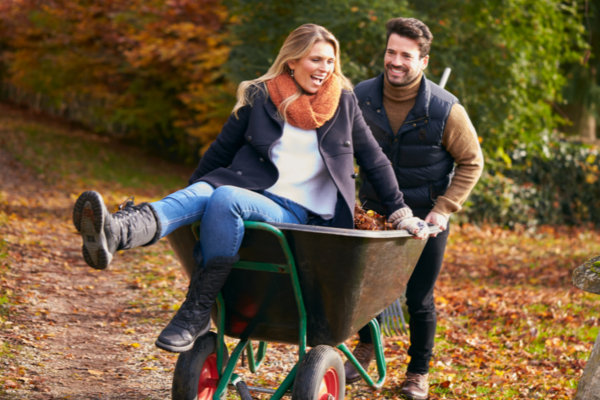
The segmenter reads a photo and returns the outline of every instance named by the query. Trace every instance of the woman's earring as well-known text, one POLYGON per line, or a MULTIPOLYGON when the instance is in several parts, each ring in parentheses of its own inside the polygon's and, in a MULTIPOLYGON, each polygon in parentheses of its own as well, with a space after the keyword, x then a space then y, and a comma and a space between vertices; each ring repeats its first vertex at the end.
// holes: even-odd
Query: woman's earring
POLYGON ((290 71, 290 75, 293 79, 294 77, 294 71, 292 68, 290 71))

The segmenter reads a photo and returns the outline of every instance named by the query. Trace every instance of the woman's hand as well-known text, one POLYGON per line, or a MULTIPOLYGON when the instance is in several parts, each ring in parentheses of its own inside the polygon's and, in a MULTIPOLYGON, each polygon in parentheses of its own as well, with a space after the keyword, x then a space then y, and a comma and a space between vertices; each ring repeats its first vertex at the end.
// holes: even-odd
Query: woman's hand
POLYGON ((399 230, 402 229, 406 230, 410 233, 417 239, 421 240, 426 239, 429 235, 429 231, 427 223, 419 218, 413 216, 412 209, 405 207, 395 211, 388 219, 388 222, 392 223, 395 229, 399 230))

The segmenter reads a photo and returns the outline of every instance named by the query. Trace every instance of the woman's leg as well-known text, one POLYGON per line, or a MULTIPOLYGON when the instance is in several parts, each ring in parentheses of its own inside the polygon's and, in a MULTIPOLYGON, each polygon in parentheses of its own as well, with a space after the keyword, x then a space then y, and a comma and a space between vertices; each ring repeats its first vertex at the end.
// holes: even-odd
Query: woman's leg
POLYGON ((205 182, 197 182, 184 189, 175 192, 156 202, 149 204, 154 210, 160 221, 161 227, 160 238, 164 237, 176 229, 182 226, 188 225, 201 220, 204 214, 210 198, 215 189, 209 184, 205 182))
POLYGON ((215 190, 211 197, 203 217, 200 242, 204 261, 204 268, 200 268, 200 262, 191 280, 186 299, 173 319, 161 333, 156 342, 157 347, 174 352, 183 352, 192 348, 196 339, 207 333, 211 326, 210 315, 212 307, 234 264, 239 259, 238 252, 244 232, 243 221, 281 222, 288 223, 307 223, 308 212, 300 206, 287 200, 271 195, 265 196, 243 189, 228 186, 224 186, 215 190))
POLYGON ((238 252, 244 233, 244 221, 270 222, 283 223, 305 224, 308 220, 308 213, 304 208, 286 199, 267 193, 263 195, 244 189, 231 186, 222 186, 215 190, 208 205, 202 221, 201 238, 200 238, 202 253, 205 260, 209 260, 214 257, 221 256, 234 256, 238 252))

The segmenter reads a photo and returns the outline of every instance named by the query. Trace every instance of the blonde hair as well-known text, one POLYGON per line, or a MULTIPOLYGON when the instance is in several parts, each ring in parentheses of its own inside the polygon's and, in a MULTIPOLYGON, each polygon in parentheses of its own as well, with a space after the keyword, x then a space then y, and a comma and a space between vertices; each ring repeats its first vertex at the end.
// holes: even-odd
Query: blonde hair
MULTIPOLYGON (((340 80, 343 89, 352 90, 352 85, 348 79, 344 76, 341 70, 339 43, 332 33, 325 28, 315 24, 306 24, 297 28, 288 36, 283 44, 275 61, 265 74, 256 79, 241 82, 237 91, 237 102, 233 109, 232 113, 237 116, 237 111, 244 106, 248 104, 252 105, 254 99, 252 93, 258 92, 250 89, 255 87, 269 94, 264 83, 284 73, 290 73, 288 62, 294 60, 299 60, 310 52, 316 42, 323 41, 329 43, 333 46, 335 54, 335 58, 333 75, 336 75, 340 80)), ((279 111, 282 118, 286 120, 285 114, 288 106, 301 96, 303 92, 301 88, 298 88, 297 92, 282 102, 279 111)))

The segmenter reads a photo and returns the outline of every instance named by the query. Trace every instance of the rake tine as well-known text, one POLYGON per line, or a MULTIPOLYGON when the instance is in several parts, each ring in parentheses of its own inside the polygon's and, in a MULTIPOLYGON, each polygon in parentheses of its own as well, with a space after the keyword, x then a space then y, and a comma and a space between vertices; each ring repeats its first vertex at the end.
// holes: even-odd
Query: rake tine
POLYGON ((402 334, 408 335, 408 331, 406 326, 406 322, 403 313, 402 306, 399 299, 396 299, 393 303, 388 306, 382 313, 382 333, 386 336, 396 336, 402 334))
POLYGON ((390 330, 390 329, 392 317, 392 313, 390 307, 392 306, 390 305, 382 312, 384 331, 384 335, 388 337, 393 335, 392 334, 390 330))
POLYGON ((388 319, 388 336, 393 336, 395 335, 394 316, 393 308, 390 305, 389 311, 390 311, 388 319))
POLYGON ((393 320, 393 310, 391 306, 391 305, 386 309, 388 317, 386 321, 387 331, 387 336, 392 336, 394 335, 393 320))
POLYGON ((408 331, 406 325, 405 319, 404 317, 402 308, 400 306, 400 315, 402 326, 403 331, 405 335, 408 335, 408 331))
POLYGON ((400 322, 401 326, 399 326, 399 331, 404 334, 408 335, 408 332, 406 327, 405 318, 404 318, 402 306, 399 300, 400 299, 396 300, 396 304, 398 311, 397 315, 400 317, 400 322))
POLYGON ((390 336, 394 336, 394 329, 395 331, 394 324, 394 303, 392 303, 384 310, 382 314, 383 320, 383 325, 385 326, 384 335, 389 337, 390 336))
POLYGON ((388 330, 388 324, 389 312, 387 308, 382 312, 382 331, 384 336, 390 336, 388 330))
POLYGON ((395 316, 394 318, 395 312, 395 305, 393 302, 388 308, 389 314, 388 323, 390 328, 389 332, 389 336, 394 336, 395 334, 395 316))
POLYGON ((399 321, 397 317, 398 315, 398 310, 400 313, 402 312, 398 299, 394 302, 395 309, 396 307, 396 313, 395 311, 393 320, 394 324, 394 331, 395 335, 400 335, 402 332, 401 327, 400 329, 399 321))

